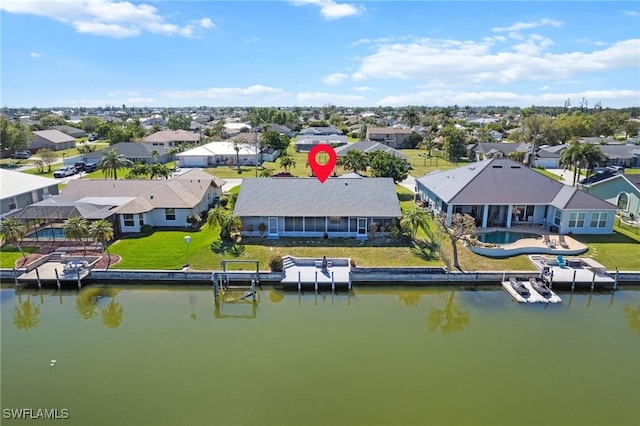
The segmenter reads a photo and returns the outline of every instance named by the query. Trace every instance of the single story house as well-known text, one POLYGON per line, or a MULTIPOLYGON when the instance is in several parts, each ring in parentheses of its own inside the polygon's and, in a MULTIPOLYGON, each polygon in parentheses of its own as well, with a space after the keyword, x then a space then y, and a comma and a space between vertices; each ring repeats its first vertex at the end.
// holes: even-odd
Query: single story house
POLYGON ((130 161, 134 163, 144 163, 151 164, 155 162, 163 164, 171 161, 171 157, 168 153, 168 148, 164 146, 155 146, 148 143, 140 142, 121 142, 110 146, 87 154, 83 154, 82 157, 86 162, 99 162, 108 151, 115 149, 117 153, 130 161), (157 152, 157 156, 153 155, 154 151, 157 152))
POLYGON ((365 140, 341 146, 335 149, 335 151, 338 157, 345 156, 349 151, 354 150, 360 151, 366 154, 375 151, 382 151, 392 155, 403 159, 408 161, 408 157, 402 152, 387 145, 378 142, 365 140))
POLYGON ((58 182, 54 179, 8 170, 0 168, 0 218, 7 216, 26 206, 43 200, 59 193, 58 182))
POLYGON ((301 137, 328 136, 337 135, 343 135, 343 132, 339 129, 332 126, 327 126, 325 127, 310 127, 302 129, 298 134, 301 137))
POLYGON ((53 126, 52 129, 58 130, 74 138, 81 138, 87 136, 87 132, 82 129, 70 126, 62 125, 60 126, 53 126))
POLYGON ((216 202, 222 194, 222 186, 227 182, 200 170, 190 170, 172 179, 166 180, 71 180, 61 194, 24 208, 17 216, 26 219, 64 220, 71 215, 79 215, 89 220, 108 219, 114 224, 116 232, 140 232, 140 227, 145 224, 155 227, 187 227, 187 217, 191 215, 200 215, 216 202))
POLYGON ((352 179, 330 178, 321 184, 316 178, 251 178, 243 181, 233 212, 242 219, 242 235, 257 236, 260 232, 260 228, 264 226, 264 236, 271 238, 288 237, 351 237, 367 239, 373 228, 378 232, 387 232, 396 222, 401 215, 400 207, 393 180, 389 178, 372 178, 352 179))
POLYGON ((54 130, 32 131, 36 138, 30 143, 29 149, 33 152, 37 152, 38 149, 45 148, 55 151, 63 150, 73 148, 76 146, 76 142, 75 138, 60 131, 53 129, 54 130))
POLYGON ((183 130, 162 130, 147 136, 142 139, 144 143, 147 143, 153 146, 159 146, 172 147, 187 144, 199 143, 201 138, 201 134, 183 130))
POLYGON ((237 154, 231 141, 218 141, 206 144, 177 154, 178 163, 180 167, 209 167, 229 165, 235 165, 239 158, 240 166, 253 166, 261 164, 261 158, 259 150, 255 144, 245 143, 238 144, 240 149, 237 154))
POLYGON ((366 140, 378 142, 396 149, 408 148, 407 141, 413 131, 409 129, 390 127, 367 127, 366 140))
POLYGON ((316 145, 322 144, 329 145, 333 147, 338 147, 346 145, 348 142, 348 135, 323 135, 321 136, 298 136, 295 143, 295 148, 296 152, 308 152, 316 145))
POLYGON ((609 170, 607 170, 582 180, 578 183, 578 187, 583 191, 617 206, 620 210, 620 214, 627 217, 636 219, 640 218, 640 174, 624 174, 609 170))
POLYGON ((599 147, 607 159, 605 166, 640 167, 640 146, 634 145, 600 145, 599 147))
POLYGON ((543 146, 539 149, 535 155, 534 165, 536 166, 543 167, 548 169, 552 169, 561 168, 560 163, 560 157, 562 153, 567 147, 567 145, 561 144, 560 145, 550 146, 543 146))
POLYGON ((541 225, 552 232, 582 234, 607 234, 612 233, 617 206, 580 190, 547 177, 526 166, 508 159, 496 158, 470 164, 446 171, 436 171, 416 179, 416 198, 435 214, 446 213, 449 224, 453 214, 457 213, 468 214, 475 218, 477 226, 482 229, 492 227, 511 227, 517 224, 541 225))
POLYGON ((467 145, 467 156, 472 161, 481 161, 493 158, 500 158, 507 157, 511 152, 518 151, 525 153, 525 162, 531 152, 531 145, 524 143, 492 142, 482 142, 478 143, 467 145))

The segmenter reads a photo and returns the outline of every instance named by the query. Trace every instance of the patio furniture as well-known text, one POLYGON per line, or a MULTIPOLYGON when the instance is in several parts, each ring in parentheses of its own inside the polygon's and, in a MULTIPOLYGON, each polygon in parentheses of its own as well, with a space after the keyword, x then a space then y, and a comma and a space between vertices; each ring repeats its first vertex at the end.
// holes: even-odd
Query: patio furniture
POLYGON ((550 238, 548 234, 544 234, 543 237, 543 241, 545 245, 549 248, 553 249, 556 248, 556 243, 554 240, 550 240, 550 238))
POLYGON ((559 234, 558 237, 558 241, 560 246, 568 250, 569 246, 565 239, 565 235, 563 234, 559 234))

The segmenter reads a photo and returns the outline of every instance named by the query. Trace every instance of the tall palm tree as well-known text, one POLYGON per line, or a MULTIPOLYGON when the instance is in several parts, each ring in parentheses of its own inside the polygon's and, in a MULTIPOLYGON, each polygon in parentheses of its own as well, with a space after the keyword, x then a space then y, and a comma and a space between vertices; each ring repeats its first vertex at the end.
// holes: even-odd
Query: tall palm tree
POLYGON ((425 211, 418 209, 412 209, 404 212, 400 220, 400 224, 403 229, 408 229, 412 238, 415 238, 419 229, 427 230, 428 226, 428 217, 425 211))
POLYGON ((569 169, 573 168, 574 173, 573 180, 573 186, 575 186, 583 166, 586 164, 584 156, 580 144, 573 144, 561 153, 559 164, 565 168, 569 169))
POLYGON ((289 171, 291 167, 295 167, 296 163, 293 157, 287 154, 279 156, 281 157, 279 162, 280 166, 284 168, 287 172, 289 171))
POLYGON ((176 154, 180 152, 180 150, 176 147, 172 147, 168 149, 167 153, 170 157, 172 162, 174 162, 174 170, 177 168, 175 163, 176 159, 176 154))
POLYGON ((63 222, 63 230, 66 238, 70 240, 74 240, 82 242, 83 246, 83 249, 86 255, 86 243, 85 239, 89 234, 89 226, 87 220, 79 216, 70 217, 63 222))
POLYGON ((594 173, 594 168, 605 163, 607 158, 602 151, 599 146, 591 144, 581 144, 580 148, 585 164, 587 171, 587 177, 594 173))
POLYGON ((401 119, 402 122, 412 128, 418 124, 420 120, 420 116, 417 110, 413 106, 409 106, 402 112, 401 119))
POLYGON ((242 144, 246 144, 246 141, 241 138, 235 137, 231 139, 231 141, 233 148, 236 153, 236 164, 238 168, 239 171, 240 169, 239 156, 239 152, 241 148, 242 144))
POLYGON ((114 231, 112 225, 108 220, 104 219, 99 220, 94 222, 89 226, 89 234, 94 241, 98 242, 102 245, 103 249, 107 251, 108 260, 106 269, 108 269, 110 262, 110 255, 108 246, 107 242, 112 239, 114 235, 114 231))
POLYGON ((98 167, 103 169, 104 176, 108 178, 112 177, 117 181, 117 171, 124 168, 128 167, 132 164, 130 160, 127 159, 123 156, 118 154, 115 149, 111 149, 105 153, 104 157, 98 162, 98 167))
POLYGON ((170 169, 165 165, 157 163, 155 163, 151 165, 150 170, 150 178, 152 179, 159 178, 164 179, 168 179, 171 175, 172 173, 170 169))
POLYGON ((27 256, 19 244, 27 233, 27 227, 21 220, 15 217, 9 217, 0 222, 0 234, 5 242, 16 247, 22 255, 26 262, 27 256))
POLYGON ((150 168, 148 164, 144 163, 136 162, 131 168, 128 173, 126 177, 128 179, 145 179, 150 173, 150 168))
POLYGON ((156 163, 159 156, 159 152, 155 149, 151 151, 151 154, 154 160, 154 163, 156 163))

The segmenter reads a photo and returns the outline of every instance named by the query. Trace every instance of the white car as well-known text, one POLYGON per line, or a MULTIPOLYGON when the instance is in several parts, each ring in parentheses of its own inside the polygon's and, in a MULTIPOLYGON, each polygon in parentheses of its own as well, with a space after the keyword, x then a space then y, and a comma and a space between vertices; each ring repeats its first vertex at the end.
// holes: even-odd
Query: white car
POLYGON ((54 177, 57 178, 61 178, 69 176, 76 174, 76 170, 74 166, 64 166, 54 171, 54 177))

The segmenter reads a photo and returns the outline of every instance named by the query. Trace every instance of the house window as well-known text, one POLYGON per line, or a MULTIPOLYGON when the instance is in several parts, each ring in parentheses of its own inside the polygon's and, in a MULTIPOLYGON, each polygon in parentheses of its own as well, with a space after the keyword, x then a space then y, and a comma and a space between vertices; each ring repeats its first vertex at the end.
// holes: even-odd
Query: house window
POLYGON ((134 222, 133 215, 131 214, 124 214, 124 226, 127 227, 132 227, 134 226, 134 222))
POLYGON ((290 232, 302 232, 303 230, 303 218, 301 217, 285 217, 285 231, 290 232))
POLYGON ((16 198, 11 198, 9 201, 9 210, 13 210, 17 208, 17 202, 16 198))
POLYGON ((583 212, 579 213, 572 213, 571 212, 568 226, 571 227, 584 227, 585 215, 587 215, 583 212))
POLYGON ((141 212, 140 214, 138 214, 139 225, 142 226, 144 225, 144 216, 141 212))
POLYGON ((165 211, 165 219, 168 221, 172 221, 176 220, 175 211, 175 209, 173 208, 166 208, 165 211))
POLYGON ((620 193, 618 197, 617 205, 620 209, 624 211, 628 211, 629 199, 627 194, 625 193, 620 193))
POLYGON ((556 208, 554 215, 554 224, 560 226, 561 222, 561 211, 557 209, 556 208))
POLYGON ((591 218, 591 227, 594 228, 596 227, 601 228, 605 228, 608 217, 608 213, 602 212, 598 213, 592 213, 591 218))

